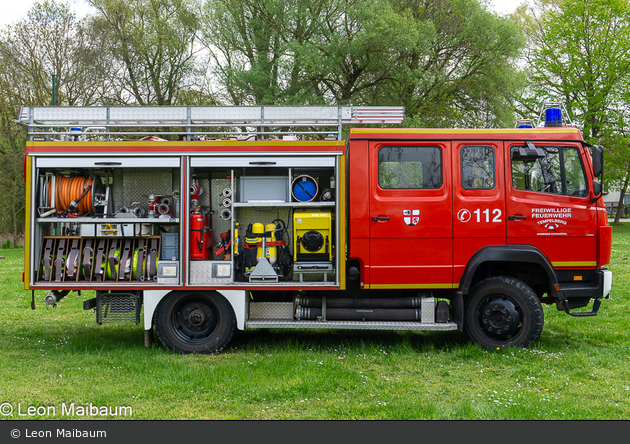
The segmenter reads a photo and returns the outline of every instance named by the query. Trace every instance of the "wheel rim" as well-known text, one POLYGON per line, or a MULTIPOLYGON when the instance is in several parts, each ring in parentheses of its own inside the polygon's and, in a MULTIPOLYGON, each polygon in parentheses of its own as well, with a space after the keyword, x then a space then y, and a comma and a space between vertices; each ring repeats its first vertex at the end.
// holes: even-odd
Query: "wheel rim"
POLYGON ((188 344, 198 344, 205 343, 214 333, 217 329, 219 321, 219 310, 208 298, 197 296, 188 296, 179 301, 171 312, 171 323, 173 331, 180 340, 188 344))
POLYGON ((477 319, 479 328, 485 336, 495 340, 506 340, 518 334, 522 326, 522 311, 520 307, 512 298, 502 295, 493 295, 482 301, 479 306, 477 319))

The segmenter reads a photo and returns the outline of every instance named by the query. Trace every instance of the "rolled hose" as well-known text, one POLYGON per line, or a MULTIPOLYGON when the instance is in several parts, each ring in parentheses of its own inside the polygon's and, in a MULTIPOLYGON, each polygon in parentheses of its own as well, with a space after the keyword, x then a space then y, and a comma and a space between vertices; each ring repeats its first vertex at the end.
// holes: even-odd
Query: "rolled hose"
POLYGON ((54 189, 51 181, 48 182, 47 195, 48 202, 51 202, 54 195, 55 207, 56 211, 69 211, 73 213, 86 213, 93 212, 93 202, 92 189, 94 181, 93 177, 88 178, 78 177, 56 176, 54 189), (71 208, 71 202, 76 202, 77 207, 71 208))

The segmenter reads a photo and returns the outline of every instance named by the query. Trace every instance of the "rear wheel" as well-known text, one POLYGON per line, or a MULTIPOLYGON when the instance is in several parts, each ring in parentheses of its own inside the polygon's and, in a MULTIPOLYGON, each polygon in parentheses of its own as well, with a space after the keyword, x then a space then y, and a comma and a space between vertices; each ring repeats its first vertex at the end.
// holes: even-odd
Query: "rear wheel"
POLYGON ((500 276, 485 279, 473 287, 465 303, 465 310, 464 331, 471 342, 479 344, 485 348, 512 347, 527 347, 533 345, 539 338, 543 330, 544 318, 543 310, 538 298, 532 289, 522 281, 510 277, 500 276))
POLYGON ((218 353, 227 345, 233 336, 236 324, 235 316, 231 306, 225 298, 217 293, 187 292, 189 293, 172 293, 161 302, 156 311, 156 333, 165 347, 171 350, 186 353, 218 353))

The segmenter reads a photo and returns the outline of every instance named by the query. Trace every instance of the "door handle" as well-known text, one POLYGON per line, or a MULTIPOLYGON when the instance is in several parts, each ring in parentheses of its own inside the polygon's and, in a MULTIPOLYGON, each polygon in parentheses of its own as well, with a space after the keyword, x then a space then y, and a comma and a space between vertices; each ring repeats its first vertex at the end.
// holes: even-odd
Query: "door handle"
POLYGON ((374 216, 373 218, 372 216, 372 221, 386 221, 390 220, 390 217, 384 216, 374 216))
POLYGON ((517 216, 508 216, 508 220, 524 220, 528 217, 520 215, 515 215, 517 216))

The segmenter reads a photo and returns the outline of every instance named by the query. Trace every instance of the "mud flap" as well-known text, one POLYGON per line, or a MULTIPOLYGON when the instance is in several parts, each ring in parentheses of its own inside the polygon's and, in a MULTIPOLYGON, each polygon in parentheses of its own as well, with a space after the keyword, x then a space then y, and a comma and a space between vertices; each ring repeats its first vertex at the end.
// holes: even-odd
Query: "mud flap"
POLYGON ((458 330, 463 331, 464 317, 464 310, 463 295, 462 291, 457 290, 451 300, 453 319, 457 325, 458 330))

